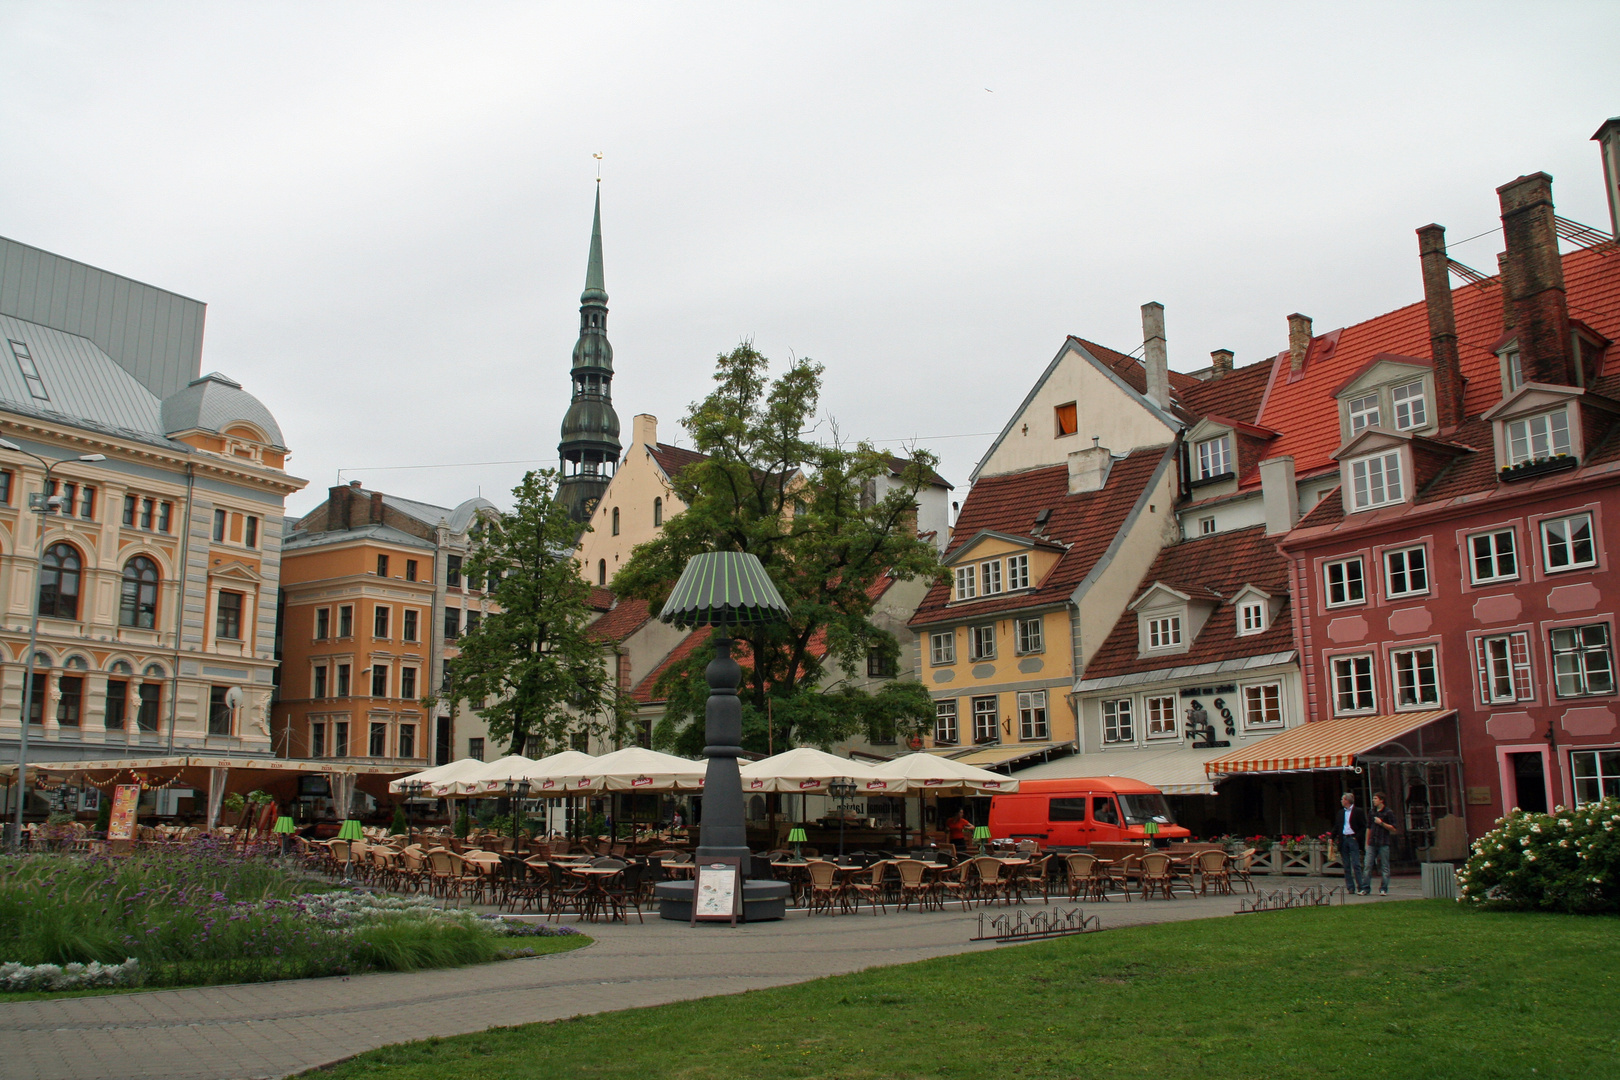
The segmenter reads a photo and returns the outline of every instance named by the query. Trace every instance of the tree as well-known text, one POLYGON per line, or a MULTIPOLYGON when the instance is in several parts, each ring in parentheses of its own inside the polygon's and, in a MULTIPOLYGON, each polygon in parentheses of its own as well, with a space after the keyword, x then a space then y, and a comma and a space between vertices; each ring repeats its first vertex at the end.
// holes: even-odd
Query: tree
MULTIPOLYGON (((896 486, 880 499, 878 483, 892 473, 894 458, 864 441, 853 447, 812 439, 823 368, 807 359, 796 360, 773 382, 766 377, 769 361, 746 343, 719 357, 714 390, 682 420, 703 460, 684 468, 672 482, 686 509, 666 522, 661 536, 636 548, 612 582, 616 593, 646 598, 657 610, 692 555, 711 550, 744 551, 758 556, 792 612, 786 625, 746 631, 739 661, 744 667, 744 746, 758 751, 800 743, 827 744, 863 731, 876 736, 919 732, 932 722, 933 705, 921 683, 896 681, 872 695, 845 681, 823 685, 830 670, 852 677, 870 654, 893 659, 900 649, 893 636, 870 621, 880 579, 886 574, 903 581, 941 572, 933 546, 916 536, 916 502, 938 459, 925 452, 913 452, 896 486)), ((657 690, 667 697, 666 714, 654 734, 656 743, 692 753, 702 748, 703 672, 711 650, 701 649, 661 677, 657 690)))
POLYGON ((472 550, 464 568, 469 580, 486 582, 486 594, 497 608, 459 639, 460 655, 449 662, 446 696, 452 701, 467 700, 487 723, 491 739, 508 741, 510 753, 563 748, 577 734, 620 736, 631 713, 630 703, 618 686, 613 665, 605 664, 600 647, 587 637, 589 589, 571 555, 579 527, 556 497, 557 475, 554 470, 530 471, 513 491, 516 502, 510 515, 488 517, 475 526, 472 550))

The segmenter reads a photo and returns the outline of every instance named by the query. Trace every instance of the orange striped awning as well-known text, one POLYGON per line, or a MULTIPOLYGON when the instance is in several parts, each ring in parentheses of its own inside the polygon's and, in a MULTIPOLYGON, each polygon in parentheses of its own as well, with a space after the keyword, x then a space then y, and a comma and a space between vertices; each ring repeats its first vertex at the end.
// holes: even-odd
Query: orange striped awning
POLYGON ((1351 768, 1355 757, 1435 721, 1454 714, 1454 710, 1431 710, 1386 715, 1345 717, 1307 723, 1244 748, 1226 753, 1203 763, 1206 773, 1212 777, 1238 774, 1343 769, 1351 768))

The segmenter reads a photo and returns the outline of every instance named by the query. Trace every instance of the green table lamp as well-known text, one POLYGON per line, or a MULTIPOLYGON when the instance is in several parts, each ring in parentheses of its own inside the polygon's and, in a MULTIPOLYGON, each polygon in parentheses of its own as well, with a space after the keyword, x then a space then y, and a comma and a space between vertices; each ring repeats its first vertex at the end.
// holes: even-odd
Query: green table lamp
POLYGON ((1143 823, 1144 832, 1148 839, 1150 846, 1159 831, 1158 821, 1151 818, 1143 823))
POLYGON ((362 839, 361 825, 357 819, 346 819, 339 830, 338 839, 348 841, 351 846, 346 851, 344 874, 343 881, 346 883, 350 881, 350 865, 352 858, 352 843, 362 839))
POLYGON ((807 838, 805 831, 802 827, 793 827, 788 836, 788 842, 792 844, 794 849, 795 858, 802 859, 801 845, 806 842, 807 838))
POLYGON ((283 815, 278 817, 273 827, 273 832, 284 835, 293 833, 295 829, 293 821, 290 816, 283 815))
POLYGON ((987 844, 990 838, 990 829, 985 825, 980 825, 975 827, 973 836, 978 845, 979 851, 981 855, 985 854, 987 844))

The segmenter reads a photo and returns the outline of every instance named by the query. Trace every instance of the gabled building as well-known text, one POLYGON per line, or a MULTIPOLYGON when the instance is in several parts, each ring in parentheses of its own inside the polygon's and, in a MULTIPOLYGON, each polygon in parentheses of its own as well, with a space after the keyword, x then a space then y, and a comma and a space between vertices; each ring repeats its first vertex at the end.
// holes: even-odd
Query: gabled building
POLYGON ((595 503, 587 519, 591 528, 580 535, 577 555, 583 576, 597 586, 607 586, 636 546, 658 537, 666 521, 686 508, 674 491, 674 477, 690 464, 706 459, 704 454, 657 441, 657 417, 641 413, 633 418, 631 444, 625 453, 624 459, 595 503))

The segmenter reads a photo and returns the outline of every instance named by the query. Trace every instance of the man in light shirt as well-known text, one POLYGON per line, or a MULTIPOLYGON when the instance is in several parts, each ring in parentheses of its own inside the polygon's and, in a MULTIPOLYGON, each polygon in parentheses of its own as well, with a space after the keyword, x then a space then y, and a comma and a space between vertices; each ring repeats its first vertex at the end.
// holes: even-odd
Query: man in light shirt
POLYGON ((1360 838, 1366 835, 1368 826, 1365 812, 1356 806, 1354 795, 1347 791, 1341 798, 1342 809, 1336 826, 1333 831, 1339 847, 1344 870, 1345 888, 1349 894, 1370 895, 1370 881, 1362 866, 1360 838))

